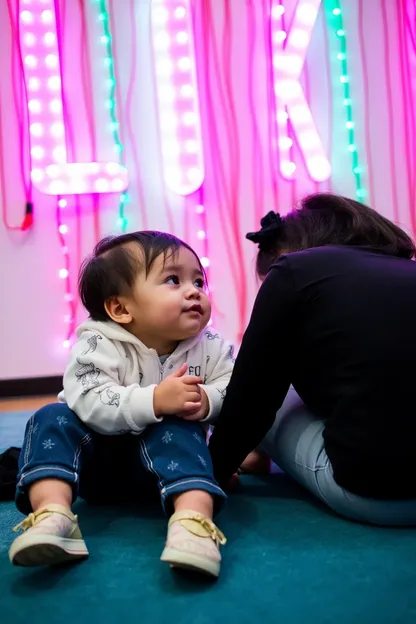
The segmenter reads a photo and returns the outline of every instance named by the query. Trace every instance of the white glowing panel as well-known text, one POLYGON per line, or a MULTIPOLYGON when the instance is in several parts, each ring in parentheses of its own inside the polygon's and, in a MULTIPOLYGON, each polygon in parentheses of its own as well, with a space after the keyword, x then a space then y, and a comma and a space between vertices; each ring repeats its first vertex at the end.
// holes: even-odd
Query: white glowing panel
POLYGON ((321 0, 298 0, 289 31, 283 29, 284 6, 273 0, 271 25, 272 59, 276 118, 281 175, 289 180, 294 177, 296 167, 289 156, 292 143, 288 131, 288 122, 290 121, 308 172, 313 180, 319 182, 327 180, 331 174, 331 167, 328 160, 302 87, 299 81, 321 2, 321 0))
POLYGON ((128 174, 126 168, 115 162, 67 163, 65 121, 63 108, 60 59, 56 24, 55 3, 51 0, 33 0, 21 4, 20 21, 20 44, 24 68, 24 76, 27 88, 32 171, 31 178, 34 186, 43 193, 53 195, 120 192, 128 187, 128 174))
POLYGON ((174 192, 181 195, 189 195, 199 189, 204 179, 204 163, 202 142, 199 100, 196 74, 192 14, 189 0, 153 0, 151 6, 151 27, 154 56, 157 104, 164 179, 167 186, 174 192))

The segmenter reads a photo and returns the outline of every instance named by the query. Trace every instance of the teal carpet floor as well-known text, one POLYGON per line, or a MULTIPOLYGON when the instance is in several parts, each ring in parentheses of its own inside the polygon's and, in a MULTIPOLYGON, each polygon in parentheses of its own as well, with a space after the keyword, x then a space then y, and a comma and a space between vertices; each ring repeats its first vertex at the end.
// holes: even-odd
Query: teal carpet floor
MULTIPOLYGON (((228 538, 221 577, 216 583, 174 572, 158 561, 164 540, 166 522, 157 506, 144 509, 131 508, 92 507, 81 501, 77 505, 82 530, 90 550, 90 558, 82 564, 56 569, 15 569, 8 563, 7 550, 13 536, 10 528, 22 519, 12 503, 0 503, 0 622, 7 624, 106 624, 127 623, 160 624, 398 624, 416 624, 416 531, 374 528, 353 524, 336 517, 311 500, 302 490, 282 474, 276 474, 265 479, 245 478, 218 521, 228 538)), ((21 443, 27 413, 15 414, 0 414, 0 450, 21 443)))

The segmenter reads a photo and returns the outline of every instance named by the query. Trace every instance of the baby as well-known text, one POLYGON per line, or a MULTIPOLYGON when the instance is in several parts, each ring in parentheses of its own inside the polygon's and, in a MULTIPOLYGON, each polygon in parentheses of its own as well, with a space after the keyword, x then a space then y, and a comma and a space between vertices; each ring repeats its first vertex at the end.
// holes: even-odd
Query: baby
POLYGON ((222 340, 218 333, 206 329, 211 313, 204 271, 198 256, 187 244, 172 235, 153 231, 144 231, 103 239, 82 266, 79 281, 80 296, 90 318, 80 326, 64 377, 64 390, 59 396, 60 403, 43 407, 28 421, 20 461, 16 502, 19 510, 29 515, 16 529, 24 529, 10 547, 9 556, 14 564, 23 566, 61 563, 87 557, 88 551, 71 507, 78 495, 87 490, 93 474, 98 478, 98 488, 107 491, 118 456, 126 467, 121 481, 136 483, 128 487, 144 490, 148 484, 158 488, 164 509, 170 516, 166 544, 160 559, 174 567, 187 568, 214 576, 219 576, 221 559, 219 547, 227 541, 211 519, 227 497, 214 478, 206 438, 207 425, 214 423, 220 411, 234 362, 232 346, 222 340))

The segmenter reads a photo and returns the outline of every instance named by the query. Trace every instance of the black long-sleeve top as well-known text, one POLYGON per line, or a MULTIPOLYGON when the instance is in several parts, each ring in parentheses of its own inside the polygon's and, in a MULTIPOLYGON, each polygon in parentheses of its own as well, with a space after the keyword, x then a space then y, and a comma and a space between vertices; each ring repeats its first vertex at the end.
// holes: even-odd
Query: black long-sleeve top
POLYGON ((308 407, 325 420, 324 443, 338 484, 351 492, 378 499, 416 498, 416 262, 357 247, 329 246, 288 254, 279 258, 259 290, 248 328, 245 333, 221 413, 209 443, 217 480, 224 482, 236 471, 249 452, 257 446, 270 428, 291 384, 308 407))

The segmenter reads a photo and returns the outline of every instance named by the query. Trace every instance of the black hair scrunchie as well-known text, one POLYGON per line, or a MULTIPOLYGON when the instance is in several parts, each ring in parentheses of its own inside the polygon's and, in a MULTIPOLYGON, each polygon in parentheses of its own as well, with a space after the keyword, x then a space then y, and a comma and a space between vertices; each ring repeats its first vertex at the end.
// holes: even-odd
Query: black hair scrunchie
POLYGON ((276 240, 278 233, 281 229, 283 224, 283 220, 279 214, 272 211, 270 211, 266 216, 261 219, 261 229, 256 232, 247 233, 246 238, 252 242, 258 244, 260 251, 267 251, 272 247, 276 240))

